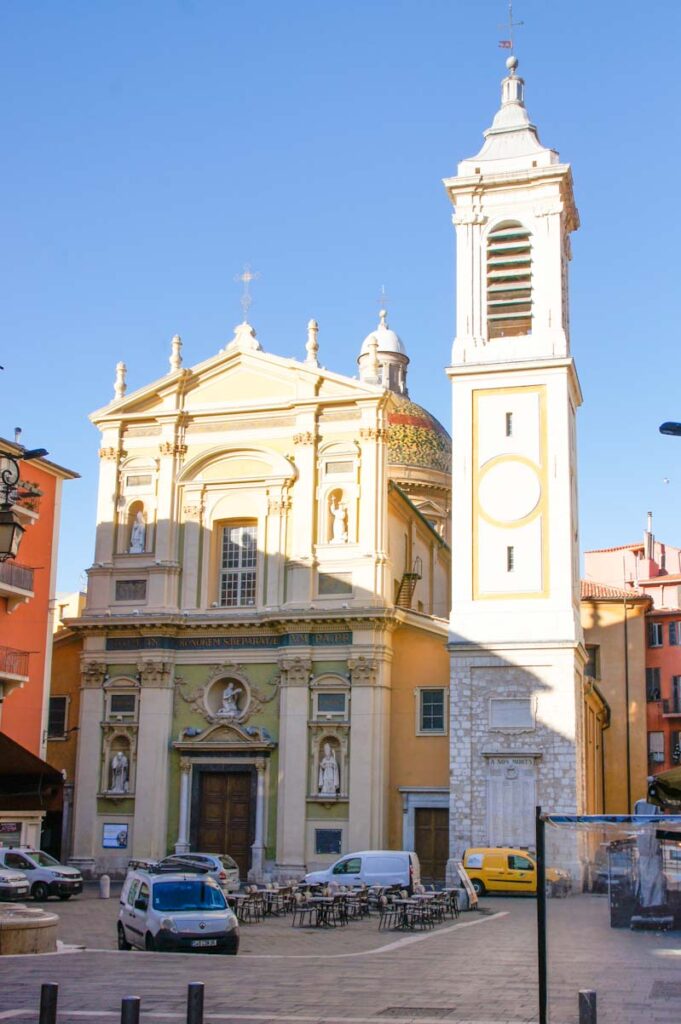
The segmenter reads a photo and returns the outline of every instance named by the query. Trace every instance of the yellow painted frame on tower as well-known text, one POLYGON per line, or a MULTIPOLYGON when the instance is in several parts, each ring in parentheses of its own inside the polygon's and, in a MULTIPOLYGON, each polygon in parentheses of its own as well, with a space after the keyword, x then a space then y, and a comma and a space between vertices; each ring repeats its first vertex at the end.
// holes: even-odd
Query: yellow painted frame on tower
POLYGON ((548 598, 550 591, 550 574, 548 520, 548 473, 547 462, 548 438, 546 384, 525 386, 479 389, 472 390, 472 455, 473 459, 472 476, 472 600, 519 600, 548 598), (537 517, 541 520, 541 589, 536 591, 493 593, 480 592, 479 584, 479 520, 483 519, 501 529, 512 530, 525 525, 537 517), (483 467, 479 466, 478 435, 480 397, 519 394, 537 393, 539 401, 539 465, 523 455, 511 454, 493 457, 483 467), (534 469, 537 474, 540 485, 540 496, 535 508, 515 522, 502 522, 493 520, 481 509, 479 494, 480 483, 489 469, 503 461, 517 462, 534 469))

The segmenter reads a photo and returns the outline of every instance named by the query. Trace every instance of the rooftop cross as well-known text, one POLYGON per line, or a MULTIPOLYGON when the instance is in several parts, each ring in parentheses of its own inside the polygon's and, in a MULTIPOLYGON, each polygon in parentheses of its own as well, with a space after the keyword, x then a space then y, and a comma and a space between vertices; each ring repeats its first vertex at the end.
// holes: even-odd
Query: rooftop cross
POLYGON ((499 41, 499 48, 508 49, 512 52, 514 51, 514 28, 516 28, 524 25, 524 21, 514 21, 513 18, 512 0, 509 0, 508 6, 509 10, 508 19, 508 23, 500 25, 499 28, 508 28, 508 38, 499 41))
POLYGON ((259 272, 253 272, 248 264, 245 264, 242 273, 235 276, 234 280, 243 284, 243 290, 240 302, 242 307, 245 324, 247 322, 248 312, 253 301, 250 292, 250 286, 251 282, 259 278, 259 272))

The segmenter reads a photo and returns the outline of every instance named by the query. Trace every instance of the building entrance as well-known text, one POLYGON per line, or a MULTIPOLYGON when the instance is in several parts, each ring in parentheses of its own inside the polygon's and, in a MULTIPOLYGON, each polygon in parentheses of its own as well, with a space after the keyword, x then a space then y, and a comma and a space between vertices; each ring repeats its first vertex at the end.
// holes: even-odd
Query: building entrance
POLYGON ((415 808, 415 851, 419 858, 421 869, 421 878, 423 882, 439 882, 444 881, 449 847, 449 812, 447 808, 415 808))
POLYGON ((241 879, 245 880, 251 865, 251 847, 254 840, 253 825, 252 773, 239 771, 233 772, 208 772, 201 772, 199 791, 199 818, 197 846, 200 851, 230 855, 239 866, 241 879))

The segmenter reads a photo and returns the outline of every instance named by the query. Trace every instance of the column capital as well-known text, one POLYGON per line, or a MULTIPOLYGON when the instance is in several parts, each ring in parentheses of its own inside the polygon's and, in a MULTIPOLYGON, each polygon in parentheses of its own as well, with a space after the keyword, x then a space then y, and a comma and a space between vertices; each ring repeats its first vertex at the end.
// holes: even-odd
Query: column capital
POLYGON ((181 773, 186 774, 190 772, 192 767, 192 763, 190 759, 186 757, 181 757, 179 764, 181 773))
POLYGON ((266 762, 264 758, 258 758, 254 761, 255 765, 256 771, 259 776, 263 775, 266 769, 266 762))
POLYGON ((293 442, 295 446, 303 445, 303 446, 316 444, 317 434, 311 431, 304 431, 293 435, 293 442))
POLYGON ((357 659, 348 659, 348 667, 350 671, 353 685, 372 685, 376 680, 378 666, 375 659, 370 659, 360 655, 357 659))
POLYGON ((311 659, 305 657, 284 655, 280 657, 278 661, 280 670, 280 680, 282 686, 308 686, 312 665, 311 659))
POLYGON ((173 663, 165 661, 150 660, 141 660, 137 662, 137 670, 141 686, 169 688, 173 686, 173 663))
POLYGON ((81 663, 81 674, 83 686, 87 688, 101 688, 107 677, 107 663, 90 660, 83 660, 81 663))

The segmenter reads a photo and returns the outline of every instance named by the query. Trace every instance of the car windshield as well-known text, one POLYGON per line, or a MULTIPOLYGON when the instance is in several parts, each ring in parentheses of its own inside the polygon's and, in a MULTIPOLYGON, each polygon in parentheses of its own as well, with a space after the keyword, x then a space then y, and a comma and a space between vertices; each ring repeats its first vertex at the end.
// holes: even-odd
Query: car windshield
POLYGON ((153 908, 164 912, 181 911, 210 910, 224 910, 226 906, 226 901, 219 888, 213 883, 198 879, 191 880, 159 882, 153 886, 153 908))
POLYGON ((228 855, 221 855, 219 859, 225 869, 232 870, 237 869, 237 865, 235 861, 228 855))
POLYGON ((29 856, 37 864, 42 867, 61 866, 58 861, 41 851, 32 851, 29 856))

